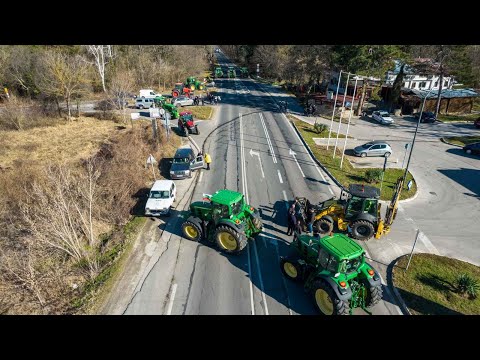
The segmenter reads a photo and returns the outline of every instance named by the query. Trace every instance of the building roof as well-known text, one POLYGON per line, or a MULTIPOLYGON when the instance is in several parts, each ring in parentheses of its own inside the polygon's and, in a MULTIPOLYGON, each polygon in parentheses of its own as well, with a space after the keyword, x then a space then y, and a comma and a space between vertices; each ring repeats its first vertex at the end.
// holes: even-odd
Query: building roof
MULTIPOLYGON (((441 98, 461 98, 476 97, 480 96, 480 95, 472 89, 442 89, 441 94, 441 98)), ((438 98, 438 90, 433 90, 429 92, 429 90, 420 90, 414 89, 402 88, 402 91, 406 94, 410 94, 415 95, 422 99, 426 97, 429 99, 438 98)))
POLYGON ((156 180, 153 185, 151 189, 153 191, 166 191, 170 190, 171 186, 172 186, 173 182, 172 180, 156 180))

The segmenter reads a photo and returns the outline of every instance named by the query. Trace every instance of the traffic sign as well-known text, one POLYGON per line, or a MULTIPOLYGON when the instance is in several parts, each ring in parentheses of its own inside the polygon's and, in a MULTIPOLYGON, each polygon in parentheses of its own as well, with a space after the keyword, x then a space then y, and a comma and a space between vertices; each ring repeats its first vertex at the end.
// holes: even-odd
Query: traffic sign
POLYGON ((150 154, 146 161, 147 166, 149 164, 153 164, 157 162, 155 158, 154 158, 152 154, 150 154))
POLYGON ((131 120, 135 120, 139 119, 140 115, 140 113, 132 113, 130 114, 131 116, 131 120))
POLYGON ((411 179, 407 184, 407 189, 410 190, 412 186, 413 182, 411 179))

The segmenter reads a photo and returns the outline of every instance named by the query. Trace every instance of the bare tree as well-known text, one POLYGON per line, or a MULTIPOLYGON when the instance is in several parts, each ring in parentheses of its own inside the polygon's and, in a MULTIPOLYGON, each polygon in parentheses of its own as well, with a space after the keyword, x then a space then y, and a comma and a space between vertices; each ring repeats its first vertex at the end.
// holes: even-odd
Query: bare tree
POLYGON ((135 86, 134 76, 132 71, 128 70, 120 69, 115 72, 115 73, 110 84, 110 102, 118 109, 122 110, 123 114, 123 121, 126 122, 126 104, 130 94, 133 90, 135 86))
POLYGON ((71 57, 63 53, 55 51, 48 51, 43 56, 40 63, 40 67, 37 72, 37 85, 42 92, 48 96, 58 99, 62 99, 66 102, 69 121, 71 118, 71 106, 72 98, 78 97, 84 94, 87 90, 87 85, 89 84, 88 73, 88 66, 79 55, 71 57))
POLYGON ((22 205, 23 218, 26 222, 30 236, 38 242, 69 256, 78 262, 86 265, 90 278, 94 278, 97 274, 99 269, 98 256, 98 238, 95 225, 96 199, 97 186, 100 173, 93 162, 87 161, 84 172, 74 173, 66 166, 49 166, 46 171, 47 182, 43 184, 35 182, 30 192, 30 201, 22 205))
POLYGON ((107 91, 105 83, 105 67, 115 56, 113 45, 86 45, 86 50, 87 48, 88 53, 92 55, 94 59, 94 64, 99 74, 104 92, 106 93, 107 91))

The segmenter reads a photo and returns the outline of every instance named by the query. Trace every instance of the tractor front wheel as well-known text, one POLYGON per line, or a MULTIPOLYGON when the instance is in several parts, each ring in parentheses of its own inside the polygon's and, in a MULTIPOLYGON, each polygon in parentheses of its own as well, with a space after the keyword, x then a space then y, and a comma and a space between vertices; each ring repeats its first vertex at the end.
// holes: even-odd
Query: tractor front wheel
POLYGON ((280 265, 282 273, 289 279, 296 282, 300 281, 302 277, 301 274, 301 268, 299 263, 294 258, 290 258, 286 257, 288 258, 282 258, 280 262, 280 265))
POLYGON ((185 237, 190 240, 195 241, 197 242, 201 240, 202 236, 202 229, 200 221, 196 218, 191 216, 182 224, 182 230, 184 237, 185 237))
POLYGON ((313 225, 317 233, 322 234, 327 234, 334 230, 333 229, 334 225, 333 222, 328 219, 324 217, 322 217, 322 218, 316 221, 313 225))
POLYGON ((365 286, 367 290, 367 294, 365 302, 365 306, 369 308, 369 307, 373 307, 375 305, 380 302, 381 298, 382 300, 383 290, 381 284, 376 286, 371 287, 369 283, 365 281, 364 286, 365 286))
POLYGON ((317 309, 319 310, 322 315, 348 315, 350 310, 348 302, 339 299, 335 292, 329 284, 323 280, 320 279, 315 281, 313 285, 312 292, 313 299, 317 309))
POLYGON ((352 223, 351 228, 352 236, 354 239, 361 240, 368 240, 374 235, 375 231, 373 224, 371 222, 364 220, 359 220, 352 223))
POLYGON ((217 228, 215 235, 215 239, 218 247, 223 251, 230 254, 238 254, 247 244, 247 240, 246 236, 236 231, 232 228, 228 226, 222 226, 222 225, 217 228))
POLYGON ((195 125, 195 130, 197 135, 201 134, 200 133, 200 132, 197 125, 195 125))

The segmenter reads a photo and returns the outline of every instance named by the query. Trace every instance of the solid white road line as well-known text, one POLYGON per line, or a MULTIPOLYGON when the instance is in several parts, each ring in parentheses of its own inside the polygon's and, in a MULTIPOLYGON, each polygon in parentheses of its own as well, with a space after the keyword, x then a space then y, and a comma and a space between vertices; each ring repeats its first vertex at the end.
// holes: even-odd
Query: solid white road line
POLYGON ((285 202, 286 208, 288 211, 289 205, 289 204, 287 196, 285 190, 282 191, 283 193, 284 198, 285 202))
POLYGON ((263 114, 259 112, 259 116, 265 133, 267 141, 272 157, 274 163, 277 163, 277 161, 275 153, 273 149, 273 146, 269 135, 268 130, 264 121, 263 114))
POLYGON ((278 169, 277 169, 279 180, 281 184, 283 184, 283 180, 281 176, 280 170, 278 169))
POLYGON ((260 287, 261 292, 263 301, 264 303, 265 311, 265 315, 269 315, 267 302, 265 297, 263 281, 260 265, 260 264, 257 251, 256 243, 255 242, 253 247, 256 261, 258 273, 259 273, 260 287))
POLYGON ((173 284, 171 293, 167 310, 167 315, 171 315, 171 311, 172 311, 175 294, 176 294, 177 284, 175 284, 177 283, 173 284))
POLYGON ((249 287, 250 287, 250 291, 251 309, 251 315, 255 315, 254 301, 253 294, 253 286, 252 275, 251 266, 250 247, 250 243, 247 243, 248 264, 248 270, 249 274, 248 274, 250 282, 249 287))
POLYGON ((437 254, 435 255, 440 255, 439 251, 437 249, 424 233, 421 231, 420 230, 419 237, 419 238, 428 250, 432 253, 437 254))
POLYGON ((202 181, 203 173, 204 172, 200 171, 199 182, 201 182, 202 181))

